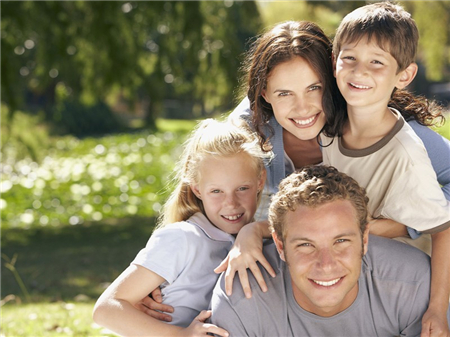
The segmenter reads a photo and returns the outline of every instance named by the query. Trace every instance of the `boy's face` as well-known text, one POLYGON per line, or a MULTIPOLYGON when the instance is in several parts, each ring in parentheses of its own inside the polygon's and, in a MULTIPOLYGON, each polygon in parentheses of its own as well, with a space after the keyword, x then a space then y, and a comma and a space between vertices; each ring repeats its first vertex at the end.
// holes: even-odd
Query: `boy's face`
POLYGON ((388 102, 395 87, 402 88, 406 86, 403 81, 405 75, 405 71, 401 71, 397 74, 398 64, 394 57, 388 52, 379 47, 374 39, 369 42, 366 37, 364 37, 356 43, 344 43, 335 61, 335 74, 338 86, 347 103, 349 108, 363 108, 372 110, 375 109, 386 109, 388 102))
POLYGON ((284 220, 286 228, 284 243, 274 235, 274 239, 281 258, 287 263, 291 277, 293 292, 296 301, 302 308, 319 316, 328 317, 335 315, 349 307, 357 297, 358 291, 358 281, 361 269, 362 257, 367 250, 368 236, 368 230, 362 237, 355 209, 349 200, 336 200, 313 208, 301 205, 293 212, 288 212, 284 220))

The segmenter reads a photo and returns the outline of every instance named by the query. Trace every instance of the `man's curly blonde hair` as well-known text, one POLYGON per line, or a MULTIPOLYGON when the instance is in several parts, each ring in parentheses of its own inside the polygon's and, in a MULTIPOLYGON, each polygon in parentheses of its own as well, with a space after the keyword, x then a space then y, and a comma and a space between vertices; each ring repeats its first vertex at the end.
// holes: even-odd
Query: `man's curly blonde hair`
POLYGON ((288 212, 294 212, 300 204, 302 205, 314 208, 333 201, 340 200, 347 200, 351 202, 355 209, 358 223, 359 221, 361 235, 365 232, 368 221, 368 210, 367 210, 368 198, 364 188, 360 187, 354 179, 345 174, 340 172, 335 168, 331 166, 319 165, 321 166, 307 166, 300 171, 294 173, 282 180, 279 186, 279 191, 273 196, 269 211, 269 220, 271 231, 275 232, 278 238, 284 242, 286 231, 285 217, 288 212))

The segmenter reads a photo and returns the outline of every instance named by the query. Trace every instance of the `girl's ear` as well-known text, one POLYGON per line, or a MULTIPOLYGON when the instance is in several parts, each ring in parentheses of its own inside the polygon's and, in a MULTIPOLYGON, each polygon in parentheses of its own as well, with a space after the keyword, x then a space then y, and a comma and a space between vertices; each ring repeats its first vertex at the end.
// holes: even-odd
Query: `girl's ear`
POLYGON ((197 198, 201 200, 201 194, 198 188, 198 185, 194 184, 190 184, 189 187, 190 185, 191 190, 197 198))
POLYGON ((263 169, 260 175, 260 177, 258 183, 258 190, 259 192, 263 190, 265 183, 267 175, 267 173, 266 169, 263 169))
POLYGON ((418 70, 418 67, 416 63, 411 63, 406 69, 400 72, 400 76, 397 82, 396 88, 401 89, 402 89, 406 87, 412 82, 416 75, 418 70))

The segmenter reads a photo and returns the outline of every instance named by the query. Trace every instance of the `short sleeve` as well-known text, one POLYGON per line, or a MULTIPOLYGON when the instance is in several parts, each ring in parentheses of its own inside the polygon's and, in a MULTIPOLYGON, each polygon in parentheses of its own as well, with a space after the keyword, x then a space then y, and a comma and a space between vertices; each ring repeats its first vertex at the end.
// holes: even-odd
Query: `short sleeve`
POLYGON ((170 284, 177 278, 184 269, 187 264, 189 246, 183 231, 178 228, 171 228, 165 227, 154 232, 150 238, 145 248, 141 250, 133 261, 132 264, 140 265, 154 272, 162 277, 170 284))
POLYGON ((388 191, 383 203, 375 213, 380 213, 383 217, 394 220, 407 226, 419 232, 432 234, 444 230, 450 226, 450 206, 438 184, 435 175, 425 174, 413 166, 397 178, 392 187, 388 191))

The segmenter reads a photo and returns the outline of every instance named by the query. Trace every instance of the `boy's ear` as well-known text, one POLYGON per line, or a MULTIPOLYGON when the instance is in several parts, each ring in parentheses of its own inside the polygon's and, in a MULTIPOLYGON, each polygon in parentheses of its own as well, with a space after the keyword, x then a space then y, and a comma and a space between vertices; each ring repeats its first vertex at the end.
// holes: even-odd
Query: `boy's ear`
POLYGON ((275 244, 281 260, 285 261, 286 262, 284 251, 284 246, 282 240, 278 238, 277 234, 274 232, 273 231, 272 236, 273 240, 275 244))
POLYGON ((401 74, 399 78, 396 86, 398 89, 402 89, 406 87, 412 82, 416 75, 418 70, 418 67, 416 63, 411 63, 405 70, 401 71, 401 74))
POLYGON ((192 184, 188 185, 190 186, 191 190, 197 198, 201 200, 201 194, 199 190, 197 185, 192 184))
POLYGON ((334 52, 332 52, 332 56, 333 70, 333 74, 335 78, 336 76, 336 58, 334 52))

